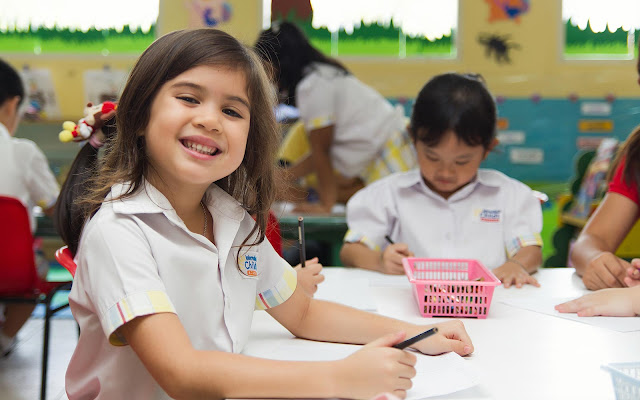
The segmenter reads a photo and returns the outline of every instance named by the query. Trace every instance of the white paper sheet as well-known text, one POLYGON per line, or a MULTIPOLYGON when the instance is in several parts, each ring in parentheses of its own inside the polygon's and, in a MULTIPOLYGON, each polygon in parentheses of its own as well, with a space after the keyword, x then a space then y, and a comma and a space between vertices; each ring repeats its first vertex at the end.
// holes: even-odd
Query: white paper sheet
POLYGON ((353 278, 346 274, 343 276, 332 276, 331 279, 320 284, 317 291, 314 295, 314 298, 339 303, 362 310, 377 311, 377 303, 369 284, 369 279, 365 278, 353 278))
MULTIPOLYGON (((454 352, 438 356, 427 356, 416 352, 418 360, 416 365, 417 375, 412 380, 413 386, 407 393, 406 400, 416 400, 453 393, 477 385, 479 381, 478 375, 468 362, 454 352)), ((271 354, 266 354, 267 358, 282 360, 303 361, 330 361, 344 358, 361 348, 361 346, 309 341, 298 339, 282 340, 278 345, 274 346, 271 354)))
POLYGON ((636 317, 580 317, 573 313, 560 313, 555 310, 554 306, 576 298, 574 297, 566 298, 550 297, 539 297, 527 297, 513 298, 501 300, 502 303, 515 307, 562 318, 603 328, 621 332, 640 331, 640 318, 636 317))

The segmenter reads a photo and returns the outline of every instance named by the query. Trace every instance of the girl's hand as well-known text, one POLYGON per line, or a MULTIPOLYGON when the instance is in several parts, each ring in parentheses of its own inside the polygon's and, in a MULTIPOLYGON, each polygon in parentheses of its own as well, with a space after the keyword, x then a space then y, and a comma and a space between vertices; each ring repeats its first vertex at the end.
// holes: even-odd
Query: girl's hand
POLYGON ((386 274, 400 275, 405 273, 402 263, 402 259, 405 257, 412 257, 415 255, 408 249, 408 245, 401 243, 395 243, 387 246, 382 254, 382 257, 380 267, 380 271, 386 274))
POLYGON ((533 277, 521 266, 514 262, 508 261, 496 268, 492 271, 497 278, 501 280, 505 288, 509 288, 513 283, 517 288, 521 288, 525 284, 530 284, 537 287, 541 287, 537 280, 533 277))
POLYGON ((600 316, 612 316, 623 317, 636 316, 639 310, 635 309, 640 302, 640 287, 635 288, 616 288, 602 289, 592 293, 587 294, 577 299, 554 306, 556 310, 562 313, 577 313, 579 317, 600 316))
POLYGON ((390 347, 402 341, 406 336, 404 332, 398 332, 381 337, 366 345, 361 349, 345 359, 337 361, 338 365, 336 369, 337 393, 339 398, 368 399, 382 392, 388 392, 402 399, 406 398, 406 391, 412 387, 411 379, 416 375, 415 365, 417 361, 417 357, 409 352, 390 347))
POLYGON ((304 291, 308 296, 312 297, 317 290, 319 284, 324 281, 325 277, 321 274, 323 266, 318 262, 318 258, 316 257, 306 261, 303 269, 300 264, 293 268, 297 271, 297 281, 299 286, 301 286, 304 291))
POLYGON ((586 287, 591 290, 596 290, 615 287, 625 287, 625 277, 627 277, 627 271, 632 265, 626 261, 619 258, 610 252, 603 252, 590 260, 584 273, 582 279, 586 287))
POLYGON ((632 287, 640 285, 640 258, 636 258, 631 261, 631 266, 627 270, 627 275, 624 279, 624 282, 627 286, 632 287))
POLYGON ((458 320, 453 320, 433 325, 438 327, 438 332, 434 335, 427 338, 419 342, 412 346, 414 348, 425 354, 432 355, 437 355, 453 351, 462 356, 472 353, 474 349, 472 342, 462 322, 458 320))

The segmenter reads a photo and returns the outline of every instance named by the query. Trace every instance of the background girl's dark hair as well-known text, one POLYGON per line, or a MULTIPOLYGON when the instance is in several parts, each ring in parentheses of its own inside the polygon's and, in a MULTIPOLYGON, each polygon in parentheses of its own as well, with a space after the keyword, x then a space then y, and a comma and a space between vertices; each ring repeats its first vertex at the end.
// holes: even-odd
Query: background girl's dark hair
MULTIPOLYGON (((64 242, 75 255, 77 248, 78 242, 83 226, 85 220, 81 205, 77 203, 77 199, 82 197, 86 189, 87 182, 91 179, 96 169, 99 150, 87 142, 79 151, 70 168, 55 205, 54 216, 55 225, 61 237, 64 242)), ((104 142, 112 140, 116 133, 116 126, 115 117, 113 117, 105 122, 101 129, 105 137, 104 142)))
POLYGON ((25 90, 21 78, 15 69, 4 60, 0 59, 0 106, 7 100, 16 96, 20 96, 19 105, 25 100, 25 90))
POLYGON ((640 195, 640 126, 637 126, 621 146, 618 151, 614 160, 611 164, 607 177, 609 181, 612 179, 615 172, 621 161, 624 159, 625 164, 623 172, 623 178, 626 183, 636 185, 640 195))
POLYGON ((314 62, 332 65, 346 74, 350 74, 347 68, 336 60, 325 55, 312 46, 302 30, 293 23, 285 21, 278 21, 273 23, 271 28, 262 31, 255 45, 258 55, 266 62, 270 64, 266 67, 271 69, 272 76, 278 85, 280 91, 287 91, 286 103, 295 106, 295 89, 304 76, 303 71, 314 62))
POLYGON ((448 73, 436 76, 427 82, 418 95, 415 101, 410 122, 410 133, 413 140, 421 141, 428 146, 436 146, 448 131, 454 131, 456 136, 470 146, 482 145, 485 149, 489 148, 496 134, 496 106, 493 98, 479 75, 448 73))
POLYGON ((260 59, 253 51, 228 34, 215 29, 206 28, 171 32, 159 38, 144 51, 133 68, 118 104, 116 115, 117 135, 105 144, 105 153, 98 168, 91 168, 96 159, 89 151, 78 154, 78 158, 86 158, 86 161, 76 160, 69 176, 75 176, 79 171, 84 178, 79 185, 66 185, 64 196, 73 189, 83 194, 74 200, 77 204, 58 207, 66 211, 59 212, 58 227, 70 250, 75 254, 84 221, 96 212, 113 185, 122 182, 131 182, 130 190, 122 196, 126 198, 142 187, 149 165, 146 154, 144 133, 149 122, 151 105, 157 93, 163 85, 189 69, 203 65, 214 66, 244 71, 250 106, 250 126, 244 158, 238 169, 228 176, 217 181, 217 185, 239 201, 248 212, 256 217, 256 224, 243 243, 243 247, 258 230, 254 245, 263 241, 269 210, 275 195, 275 156, 279 140, 279 132, 274 115, 275 96, 260 59))

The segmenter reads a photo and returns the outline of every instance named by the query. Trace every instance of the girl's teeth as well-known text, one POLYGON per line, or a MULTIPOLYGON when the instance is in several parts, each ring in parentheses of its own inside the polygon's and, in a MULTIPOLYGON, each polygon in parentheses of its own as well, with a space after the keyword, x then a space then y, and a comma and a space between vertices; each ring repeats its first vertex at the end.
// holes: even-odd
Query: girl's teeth
POLYGON ((190 142, 186 142, 186 146, 190 149, 198 152, 203 154, 212 155, 214 151, 214 149, 210 147, 199 144, 197 144, 190 142))

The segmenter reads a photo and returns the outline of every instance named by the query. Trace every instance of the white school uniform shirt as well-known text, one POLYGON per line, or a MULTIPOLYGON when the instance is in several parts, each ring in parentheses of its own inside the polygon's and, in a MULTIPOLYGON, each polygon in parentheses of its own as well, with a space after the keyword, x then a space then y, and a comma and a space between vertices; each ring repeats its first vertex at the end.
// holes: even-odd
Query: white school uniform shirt
POLYGON ((367 166, 377 157, 393 134, 407 128, 403 110, 399 107, 395 108, 379 93, 350 74, 345 74, 336 67, 321 63, 315 63, 307 68, 305 77, 300 81, 296 89, 296 104, 307 132, 332 125, 334 126, 334 135, 330 150, 330 154, 333 168, 346 177, 362 176, 367 166))
MULTIPOLYGON (((75 260, 78 266, 69 298, 71 309, 80 326, 80 337, 66 374, 66 390, 69 399, 169 399, 167 395, 151 376, 134 352, 116 332, 119 327, 139 316, 167 312, 177 314, 195 349, 240 353, 247 340, 254 309, 266 309, 284 303, 296 288, 296 274, 292 267, 277 254, 266 239, 258 245, 242 249, 237 259, 238 248, 255 223, 237 201, 214 184, 208 189, 206 206, 212 215, 215 246, 203 236, 190 232, 165 197, 147 181, 145 186, 127 198, 105 202, 84 228, 75 260)), ((114 198, 124 191, 127 185, 114 185, 107 199, 114 198)))
POLYGON ((45 209, 54 205, 57 199, 59 191, 58 184, 49 166, 47 159, 41 150, 33 141, 22 138, 13 138, 6 127, 0 122, 0 195, 17 198, 26 206, 30 220, 31 230, 35 232, 36 222, 32 212, 33 207, 37 205, 45 209))
POLYGON ((433 258, 477 259, 488 268, 497 268, 522 247, 533 245, 543 246, 540 234, 542 227, 542 216, 540 202, 526 185, 497 171, 489 169, 479 169, 475 179, 446 199, 432 191, 424 182, 418 168, 407 172, 395 174, 375 182, 355 194, 347 203, 346 217, 349 229, 345 237, 345 242, 360 242, 371 248, 383 251, 388 244, 384 236, 388 234, 395 243, 406 243, 417 258, 433 258))

